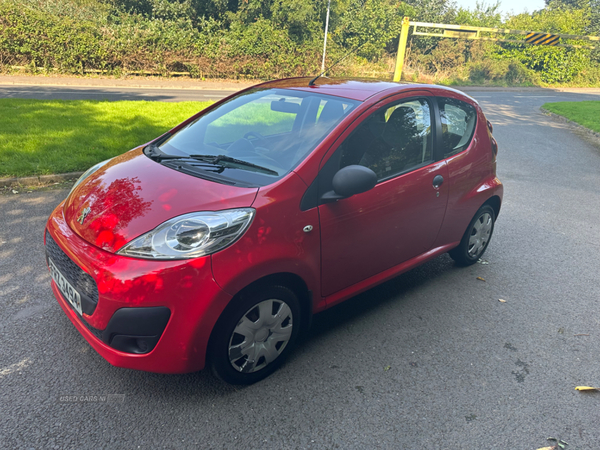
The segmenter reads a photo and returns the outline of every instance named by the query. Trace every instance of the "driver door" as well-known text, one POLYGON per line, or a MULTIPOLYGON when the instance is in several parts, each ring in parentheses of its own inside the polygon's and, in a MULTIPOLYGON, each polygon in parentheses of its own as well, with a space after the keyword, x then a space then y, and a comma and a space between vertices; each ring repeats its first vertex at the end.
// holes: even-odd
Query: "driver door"
MULTIPOLYGON (((431 249, 442 223, 448 197, 448 184, 439 181, 448 178, 445 161, 435 162, 433 144, 433 106, 426 96, 413 94, 410 98, 388 100, 375 106, 359 119, 360 123, 341 137, 341 143, 327 161, 320 174, 332 174, 344 166, 356 164, 368 167, 376 173, 378 181, 374 189, 338 201, 319 205, 322 255, 322 296, 329 296, 422 254, 431 249)), ((319 196, 331 188, 331 175, 325 175, 325 180, 320 181, 319 196)))

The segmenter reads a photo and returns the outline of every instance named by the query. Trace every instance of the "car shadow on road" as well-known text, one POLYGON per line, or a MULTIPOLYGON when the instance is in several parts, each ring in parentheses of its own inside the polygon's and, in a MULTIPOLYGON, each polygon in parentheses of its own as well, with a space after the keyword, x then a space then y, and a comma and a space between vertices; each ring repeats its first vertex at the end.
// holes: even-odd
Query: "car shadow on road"
MULTIPOLYGON (((449 276, 455 271, 461 270, 447 255, 443 255, 395 278, 350 299, 315 316, 311 328, 295 350, 286 364, 288 367, 295 364, 295 355, 309 351, 313 348, 321 346, 328 336, 343 328, 358 322, 365 321, 371 315, 387 314, 388 309, 404 309, 414 293, 416 296, 420 289, 437 279, 449 276)), ((169 401, 186 402, 208 402, 217 397, 221 399, 245 390, 249 396, 256 389, 263 390, 265 384, 279 384, 275 375, 253 386, 230 386, 220 381, 207 369, 192 374, 176 375, 164 375, 116 369, 125 386, 144 385, 147 389, 141 389, 146 394, 165 396, 169 401)))
POLYGON ((387 305, 393 305, 399 308, 405 302, 410 294, 433 280, 454 270, 460 270, 447 254, 426 263, 347 300, 342 303, 314 316, 312 326, 304 341, 306 344, 315 342, 334 332, 336 328, 347 325, 352 322, 370 314, 377 314, 379 310, 387 305))

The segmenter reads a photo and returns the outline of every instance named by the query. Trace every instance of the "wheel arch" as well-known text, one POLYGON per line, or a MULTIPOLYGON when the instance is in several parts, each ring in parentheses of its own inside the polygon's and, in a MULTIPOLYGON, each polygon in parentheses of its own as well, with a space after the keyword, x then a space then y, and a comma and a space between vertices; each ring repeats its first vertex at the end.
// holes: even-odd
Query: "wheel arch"
POLYGON ((483 204, 482 206, 487 205, 491 206, 494 211, 495 215, 495 219, 497 219, 500 211, 501 205, 501 200, 499 196, 498 195, 494 195, 483 204))
POLYGON ((302 319, 300 331, 300 337, 310 328, 313 312, 312 293, 303 279, 296 274, 286 272, 282 272, 264 276, 254 281, 235 294, 216 322, 211 333, 209 340, 209 345, 222 318, 232 310, 239 299, 252 294, 268 286, 282 286, 287 288, 294 292, 298 297, 301 309, 302 319))

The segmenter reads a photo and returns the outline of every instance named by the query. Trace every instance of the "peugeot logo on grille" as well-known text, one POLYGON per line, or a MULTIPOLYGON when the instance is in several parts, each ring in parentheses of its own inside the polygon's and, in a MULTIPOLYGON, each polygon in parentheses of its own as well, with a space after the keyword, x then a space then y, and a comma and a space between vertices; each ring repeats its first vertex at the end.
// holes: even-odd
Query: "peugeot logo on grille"
POLYGON ((79 222, 82 226, 85 219, 90 212, 92 210, 88 207, 86 207, 81 213, 81 214, 77 220, 77 222, 79 222))

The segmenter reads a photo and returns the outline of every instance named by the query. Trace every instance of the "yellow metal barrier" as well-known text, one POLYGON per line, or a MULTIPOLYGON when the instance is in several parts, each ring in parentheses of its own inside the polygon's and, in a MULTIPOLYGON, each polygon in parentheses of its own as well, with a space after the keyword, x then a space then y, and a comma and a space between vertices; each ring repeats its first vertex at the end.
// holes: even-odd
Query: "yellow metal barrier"
POLYGON ((400 81, 400 79, 403 67, 405 56, 406 47, 410 24, 408 17, 404 17, 402 24, 401 34, 400 36, 396 64, 393 81, 400 81))
POLYGON ((400 81, 405 57, 407 40, 410 26, 413 26, 413 35, 420 36, 430 36, 442 38, 449 38, 492 41, 497 42, 507 42, 515 44, 546 45, 557 47, 564 47, 594 49, 598 46, 569 44, 562 43, 560 40, 600 41, 600 36, 586 36, 563 34, 554 34, 517 30, 459 25, 418 22, 410 22, 408 17, 404 17, 400 37, 396 64, 393 81, 400 81), (501 39, 494 36, 499 34, 525 36, 525 39, 514 38, 510 39, 501 39), (438 30, 437 32, 420 31, 424 28, 438 30))

